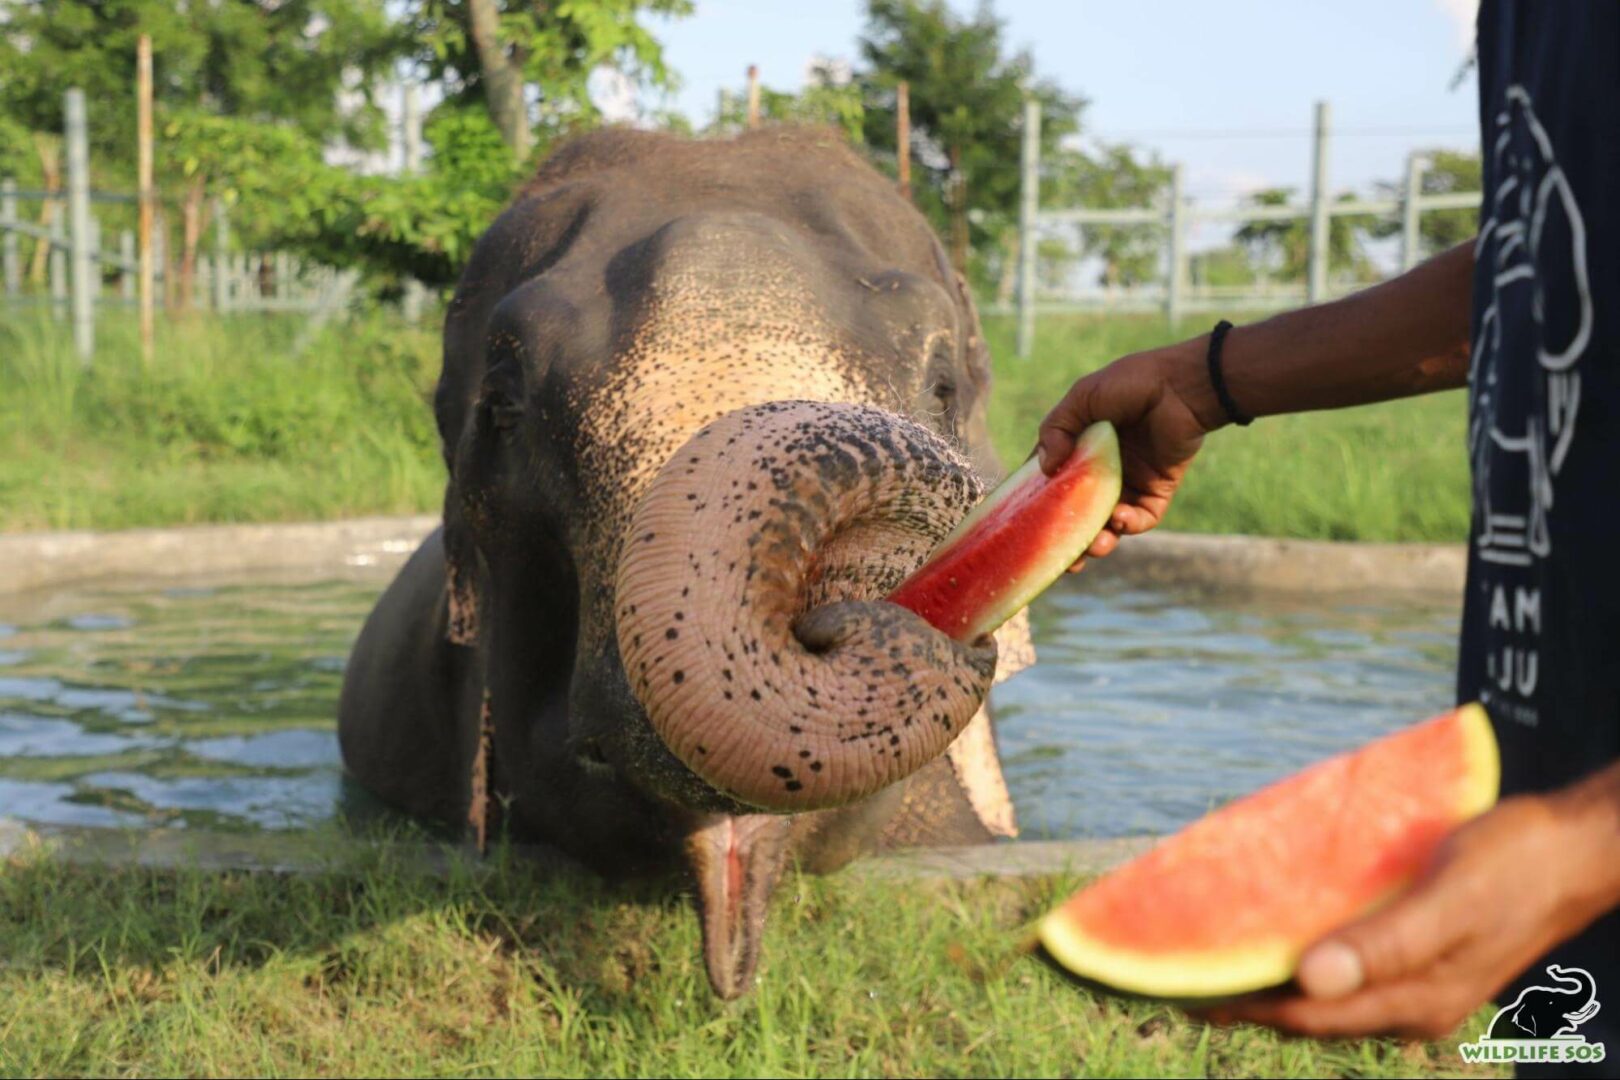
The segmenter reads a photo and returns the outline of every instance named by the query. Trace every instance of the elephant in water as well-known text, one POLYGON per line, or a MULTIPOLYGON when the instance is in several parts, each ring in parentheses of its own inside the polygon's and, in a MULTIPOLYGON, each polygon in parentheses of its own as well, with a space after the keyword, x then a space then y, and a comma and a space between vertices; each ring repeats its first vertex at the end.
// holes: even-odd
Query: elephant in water
POLYGON ((346 769, 386 801, 416 815, 504 829, 513 839, 550 843, 606 873, 685 866, 695 880, 709 981, 726 998, 750 987, 770 895, 788 861, 823 872, 877 848, 981 842, 1016 831, 984 700, 998 666, 1002 678, 1033 658, 1022 617, 992 639, 958 644, 882 598, 958 520, 996 469, 986 433, 987 353, 971 298, 922 216, 831 132, 773 127, 720 141, 614 129, 579 137, 554 153, 477 244, 448 309, 435 411, 449 473, 442 525, 410 559, 369 616, 345 673, 339 731, 346 769))
POLYGON ((1574 1032, 1579 1026, 1592 1018, 1600 1009, 1592 976, 1583 969, 1548 965, 1547 972, 1558 987, 1534 986, 1524 988, 1513 1003, 1501 1009, 1491 1024, 1488 1034, 1489 1039, 1546 1039, 1574 1032))

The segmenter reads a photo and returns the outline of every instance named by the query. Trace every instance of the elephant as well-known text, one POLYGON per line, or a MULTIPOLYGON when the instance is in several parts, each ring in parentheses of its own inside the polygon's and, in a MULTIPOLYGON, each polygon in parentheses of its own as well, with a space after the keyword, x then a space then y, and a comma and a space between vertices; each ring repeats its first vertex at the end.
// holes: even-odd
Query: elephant
POLYGON ((1488 1033, 1489 1039, 1547 1039, 1574 1032, 1576 1028, 1592 1018, 1601 1007, 1596 998, 1595 980, 1583 969, 1554 965, 1545 968, 1550 976, 1559 986, 1532 986, 1524 988, 1513 1002, 1501 1009, 1493 1020, 1488 1033))
POLYGON ((434 410, 448 474, 441 525, 410 557, 368 616, 347 666, 338 712, 342 758, 352 779, 404 812, 557 848, 606 875, 688 872, 700 915, 705 969, 717 995, 735 998, 753 983, 769 898, 788 865, 825 873, 877 849, 984 842, 1017 834, 985 698, 990 685, 1033 660, 1023 616, 981 640, 957 643, 884 597, 955 524, 998 469, 987 435, 988 353, 972 297, 922 215, 833 132, 781 125, 710 140, 617 128, 581 135, 555 149, 476 244, 447 309, 434 410))

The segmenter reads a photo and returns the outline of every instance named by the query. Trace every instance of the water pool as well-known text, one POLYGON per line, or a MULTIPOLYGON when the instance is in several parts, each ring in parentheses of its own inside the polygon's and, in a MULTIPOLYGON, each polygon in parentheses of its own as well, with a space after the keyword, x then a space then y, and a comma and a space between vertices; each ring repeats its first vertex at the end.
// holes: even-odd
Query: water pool
MULTIPOLYGON (((1040 663, 996 689, 1003 763, 1027 837, 1110 837, 1162 832, 1306 763, 1447 707, 1451 697, 1457 606, 1435 601, 1229 596, 1139 588, 1091 572, 1065 581, 1037 602, 1032 618, 1040 663)), ((312 828, 365 800, 342 776, 333 720, 345 657, 359 625, 392 572, 374 568, 320 581, 266 579, 201 587, 114 585, 0 599, 0 814, 38 824, 239 830, 312 828)))

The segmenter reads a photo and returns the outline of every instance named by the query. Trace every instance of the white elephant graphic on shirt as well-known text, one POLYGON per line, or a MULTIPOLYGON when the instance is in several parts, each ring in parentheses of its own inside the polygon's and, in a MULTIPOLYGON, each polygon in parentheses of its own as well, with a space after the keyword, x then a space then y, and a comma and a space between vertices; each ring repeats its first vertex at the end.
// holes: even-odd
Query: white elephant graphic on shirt
POLYGON ((1553 507, 1556 480, 1576 431, 1581 384, 1577 366, 1591 338, 1594 315, 1588 276, 1585 219, 1550 139, 1522 85, 1507 89, 1504 109, 1497 115, 1491 149, 1495 185, 1476 245, 1476 259, 1487 262, 1493 274, 1490 296, 1472 343, 1470 441, 1476 484, 1477 546, 1482 560, 1524 567, 1552 550, 1546 516, 1553 507), (1509 401, 1497 381, 1495 360, 1502 347, 1503 312, 1527 312, 1534 332, 1541 393, 1532 401, 1509 401))

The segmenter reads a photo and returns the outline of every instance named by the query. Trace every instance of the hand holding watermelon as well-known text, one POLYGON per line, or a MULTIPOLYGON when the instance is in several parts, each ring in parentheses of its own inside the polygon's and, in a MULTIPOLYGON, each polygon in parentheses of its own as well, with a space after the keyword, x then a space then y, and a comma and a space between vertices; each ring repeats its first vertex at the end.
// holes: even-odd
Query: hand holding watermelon
POLYGON ((1099 421, 1111 422, 1118 430, 1123 483, 1119 502, 1084 554, 1103 557, 1117 546, 1120 536, 1145 533, 1159 524, 1206 434, 1220 425, 1219 407, 1210 394, 1202 367, 1202 350, 1208 336, 1128 356, 1077 381, 1040 424, 1037 452, 1042 470, 1055 476, 1074 449, 1082 433, 1099 421))
POLYGON ((1619 787, 1613 767, 1572 791, 1510 799, 1456 831, 1440 848, 1423 877, 1397 901, 1317 942, 1301 959, 1294 989, 1233 1000, 1208 1012, 1217 1021, 1249 1021, 1315 1037, 1394 1035, 1435 1038, 1448 1034, 1537 957, 1581 930, 1602 914, 1617 889, 1614 850, 1612 811, 1602 808, 1615 797, 1597 789, 1619 787))
POLYGON ((1254 1022, 1316 1037, 1394 1035, 1435 1038, 1450 1032, 1534 959, 1601 916, 1620 887, 1613 822, 1620 771, 1613 767, 1563 794, 1510 799, 1493 809, 1500 763, 1485 711, 1472 704, 1313 766, 1207 816, 1072 897, 1040 923, 1041 943, 1058 963, 1083 979, 1127 992, 1192 1002, 1226 998, 1202 1010, 1211 1020, 1254 1022))
POLYGON ((1358 751, 1330 758, 1207 815, 1073 896, 1039 924, 1040 941, 1055 960, 1077 976, 1129 993, 1183 1000, 1222 998, 1284 984, 1294 976, 1307 946, 1398 894, 1416 878, 1452 829, 1488 808, 1496 798, 1499 770, 1495 739, 1483 710, 1475 704, 1377 740, 1358 751))

